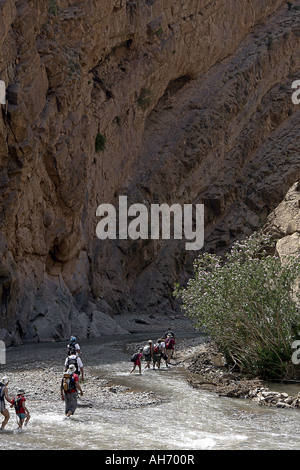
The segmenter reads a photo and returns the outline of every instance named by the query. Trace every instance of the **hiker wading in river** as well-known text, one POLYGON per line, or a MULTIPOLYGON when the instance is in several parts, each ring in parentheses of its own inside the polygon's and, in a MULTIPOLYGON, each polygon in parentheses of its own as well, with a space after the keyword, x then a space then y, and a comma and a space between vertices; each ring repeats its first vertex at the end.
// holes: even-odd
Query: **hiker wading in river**
POLYGON ((145 369, 150 368, 150 365, 153 360, 153 341, 151 340, 149 340, 147 345, 143 347, 143 354, 146 364, 145 369))
POLYGON ((173 356, 175 345, 175 340, 173 336, 169 335, 168 335, 165 341, 165 345, 166 351, 165 349, 167 359, 166 360, 166 366, 167 368, 169 364, 172 356, 173 356))
POLYGON ((80 385, 78 376, 75 372, 76 370, 75 365, 71 364, 68 369, 66 373, 64 373, 61 383, 61 397, 64 402, 65 400, 65 414, 67 418, 74 414, 77 407, 77 403, 78 391, 82 397, 83 393, 80 385))
POLYGON ((158 369, 160 369, 161 359, 163 353, 163 349, 162 340, 160 339, 158 339, 154 346, 153 353, 153 368, 154 370, 156 365, 158 369))
POLYGON ((130 373, 132 373, 135 369, 137 365, 139 369, 139 373, 141 376, 141 363, 143 355, 143 348, 140 348, 138 352, 134 355, 132 359, 133 359, 134 364, 132 369, 130 373))
POLYGON ((9 398, 8 393, 7 384, 8 386, 9 381, 7 377, 3 377, 1 380, 0 385, 0 411, 1 413, 4 417, 0 430, 3 430, 7 423, 10 417, 10 414, 8 410, 5 405, 5 400, 7 400, 10 404, 12 400, 9 398))
POLYGON ((75 372, 80 378, 83 383, 84 379, 84 375, 83 364, 81 358, 75 353, 74 355, 71 351, 71 354, 66 358, 65 363, 65 373, 70 367, 70 365, 74 365, 75 369, 75 372))
POLYGON ((81 354, 81 350, 79 345, 75 336, 71 336, 70 339, 70 341, 67 347, 68 355, 69 356, 74 354, 77 356, 79 356, 81 354))
POLYGON ((19 390, 16 397, 11 401, 11 407, 14 407, 15 409, 18 420, 19 429, 23 429, 22 428, 25 421, 25 426, 27 425, 30 418, 30 415, 28 410, 25 404, 26 400, 24 396, 25 393, 24 390, 19 390))

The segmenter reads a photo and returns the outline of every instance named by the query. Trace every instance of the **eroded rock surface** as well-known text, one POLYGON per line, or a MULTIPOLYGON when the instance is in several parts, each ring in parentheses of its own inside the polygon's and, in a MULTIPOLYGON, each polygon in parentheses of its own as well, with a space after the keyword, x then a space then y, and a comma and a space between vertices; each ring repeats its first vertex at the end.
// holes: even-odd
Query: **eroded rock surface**
POLYGON ((99 204, 116 202, 119 195, 127 194, 130 203, 203 203, 205 207, 205 249, 224 249, 235 239, 261 227, 292 185, 300 176, 299 135, 300 107, 291 102, 291 83, 300 77, 300 12, 294 8, 289 10, 283 0, 222 0, 216 3, 209 0, 145 0, 139 1, 111 0, 3 0, 0 5, 0 78, 7 84, 7 106, 1 105, 0 124, 0 286, 1 305, 0 336, 8 345, 28 341, 46 341, 67 338, 71 333, 83 336, 124 333, 118 326, 117 314, 146 312, 171 315, 178 308, 172 296, 174 281, 183 281, 190 273, 194 254, 185 250, 184 241, 142 240, 98 240, 96 236, 96 210, 99 204))

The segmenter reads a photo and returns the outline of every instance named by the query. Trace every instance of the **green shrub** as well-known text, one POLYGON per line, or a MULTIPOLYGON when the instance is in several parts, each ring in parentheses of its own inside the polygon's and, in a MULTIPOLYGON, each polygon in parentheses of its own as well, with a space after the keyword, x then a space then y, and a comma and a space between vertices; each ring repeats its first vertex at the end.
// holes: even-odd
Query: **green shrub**
POLYGON ((98 133, 95 140, 95 149, 97 153, 101 151, 104 151, 106 146, 106 137, 103 135, 99 133, 98 133))
POLYGON ((150 103, 151 90, 147 88, 142 88, 139 96, 137 99, 137 103, 139 107, 140 107, 144 110, 146 110, 150 103))
POLYGON ((271 50, 273 46, 273 40, 272 36, 269 36, 267 40, 267 46, 268 50, 271 50))
POLYGON ((238 366, 240 370, 247 371, 265 378, 284 378, 292 357, 292 342, 300 329, 299 292, 296 288, 296 282, 300 275, 300 263, 299 256, 286 257, 283 261, 274 255, 269 255, 267 249, 271 244, 270 238, 255 234, 244 241, 235 243, 231 251, 222 258, 213 254, 205 253, 197 258, 194 264, 194 277, 189 280, 187 287, 181 290, 176 285, 175 296, 182 299, 186 315, 195 321, 196 326, 207 333, 225 355, 229 362, 238 366))
POLYGON ((51 14, 55 16, 57 15, 59 8, 56 2, 56 0, 48 0, 48 10, 49 14, 51 14))
POLYGON ((122 121, 121 117, 117 115, 116 117, 115 115, 115 121, 118 126, 121 126, 122 121))

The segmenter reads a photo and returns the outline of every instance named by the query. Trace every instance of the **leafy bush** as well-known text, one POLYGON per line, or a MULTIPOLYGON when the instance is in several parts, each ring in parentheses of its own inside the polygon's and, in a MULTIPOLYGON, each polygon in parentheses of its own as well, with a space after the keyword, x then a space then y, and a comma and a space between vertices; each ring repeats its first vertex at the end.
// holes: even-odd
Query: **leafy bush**
POLYGON ((95 149, 97 153, 100 151, 101 151, 105 150, 106 142, 106 137, 103 135, 99 133, 98 133, 95 140, 95 149))
POLYGON ((268 254, 271 243, 270 238, 255 234, 244 241, 235 243, 231 251, 222 258, 214 254, 205 253, 196 259, 194 265, 195 273, 194 278, 190 279, 186 288, 180 290, 176 285, 175 296, 182 299, 187 316, 193 319, 198 327, 207 333, 225 355, 228 361, 236 365, 242 370, 257 374, 262 377, 284 377, 287 365, 291 361, 293 340, 300 329, 299 292, 297 288, 297 280, 300 275, 300 261, 298 256, 286 257, 283 261, 277 256, 268 254))
POLYGON ((51 14, 55 16, 58 14, 59 8, 57 4, 56 0, 48 0, 48 10, 49 14, 51 14))
POLYGON ((152 93, 150 89, 146 88, 142 88, 140 94, 137 99, 137 103, 139 107, 143 109, 145 111, 148 107, 150 104, 150 97, 152 93))

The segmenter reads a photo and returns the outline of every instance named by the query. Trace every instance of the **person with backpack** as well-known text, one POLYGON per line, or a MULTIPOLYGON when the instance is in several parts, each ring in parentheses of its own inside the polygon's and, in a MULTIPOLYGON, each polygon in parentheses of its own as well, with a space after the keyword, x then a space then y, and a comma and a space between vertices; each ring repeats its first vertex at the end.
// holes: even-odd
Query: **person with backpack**
POLYGON ((75 364, 71 364, 68 369, 63 375, 61 383, 61 397, 65 404, 65 414, 67 418, 68 418, 75 413, 77 406, 78 391, 82 397, 83 392, 79 383, 79 378, 76 372, 75 364))
POLYGON ((84 380, 84 375, 83 364, 81 358, 75 354, 71 352, 71 354, 66 358, 65 363, 65 372, 67 372, 67 371, 71 364, 75 366, 75 371, 78 376, 80 376, 82 383, 84 380))
POLYGON ((172 332, 171 328, 168 328, 167 332, 165 334, 165 340, 168 336, 172 336, 174 339, 175 341, 175 335, 173 331, 172 332))
POLYGON ((19 429, 22 429, 25 420, 25 426, 27 425, 30 418, 30 415, 28 410, 25 404, 26 400, 24 396, 25 393, 24 390, 19 390, 16 397, 11 401, 11 407, 14 407, 15 409, 16 414, 19 421, 19 429))
POLYGON ((166 367, 168 367, 172 356, 174 351, 175 345, 175 341, 174 337, 170 334, 169 334, 166 339, 165 342, 165 351, 167 359, 166 360, 166 367))
POLYGON ((153 369, 155 369, 156 364, 157 366, 157 368, 160 369, 161 358, 162 356, 163 351, 162 344, 162 340, 160 339, 158 339, 154 346, 153 351, 153 369))
POLYGON ((9 398, 8 393, 7 384, 8 386, 9 381, 7 377, 3 377, 1 380, 0 385, 0 412, 4 417, 0 430, 3 430, 5 427, 10 418, 10 414, 8 410, 5 405, 5 400, 7 400, 10 404, 12 400, 9 398))
POLYGON ((77 355, 75 356, 79 356, 81 352, 80 347, 75 336, 71 336, 70 339, 70 341, 67 347, 68 351, 68 355, 75 354, 77 355))
POLYGON ((148 368, 150 368, 150 363, 153 362, 153 341, 151 340, 149 340, 147 345, 144 346, 143 351, 143 355, 146 362, 145 369, 148 368))
POLYGON ((140 348, 139 351, 132 356, 131 360, 134 364, 132 369, 130 373, 132 373, 135 369, 137 365, 139 369, 139 375, 141 375, 141 363, 143 355, 143 348, 140 348))

